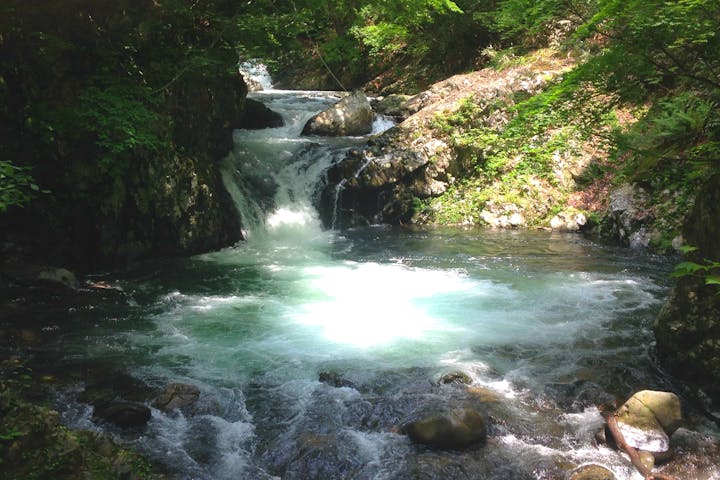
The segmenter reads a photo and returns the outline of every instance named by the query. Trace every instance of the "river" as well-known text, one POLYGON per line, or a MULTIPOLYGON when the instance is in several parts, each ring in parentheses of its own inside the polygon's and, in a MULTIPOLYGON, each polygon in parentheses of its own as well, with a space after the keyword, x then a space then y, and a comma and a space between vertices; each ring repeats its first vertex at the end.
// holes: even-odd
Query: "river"
MULTIPOLYGON (((125 431, 93 421, 91 408, 81 397, 86 380, 58 390, 58 407, 66 424, 105 431, 167 466, 179 478, 224 479, 556 479, 579 464, 598 463, 612 470, 619 480, 640 479, 626 459, 613 450, 594 444, 593 436, 603 423, 597 405, 646 389, 678 389, 658 367, 652 352, 652 323, 669 291, 669 259, 601 244, 578 235, 535 231, 377 226, 339 231, 322 228, 314 203, 324 170, 347 149, 365 142, 366 138, 319 139, 299 136, 308 117, 338 99, 327 92, 269 92, 252 94, 286 117, 286 127, 235 134, 236 149, 224 164, 224 177, 243 218, 247 240, 231 248, 186 259, 150 261, 96 278, 124 291, 128 300, 108 310, 89 307, 77 312, 73 329, 59 336, 47 359, 58 365, 95 365, 157 390, 174 381, 199 387, 201 397, 191 411, 167 413, 155 408, 145 429, 125 431), (472 405, 487 412, 490 427, 488 444, 462 451, 440 451, 413 444, 398 428, 426 412, 472 405), (444 374, 461 371, 471 378, 470 386, 439 382, 444 374)), ((689 410, 689 430, 700 436, 714 434, 700 415, 689 410)), ((720 478, 720 469, 705 461, 697 466, 697 478, 720 478)))

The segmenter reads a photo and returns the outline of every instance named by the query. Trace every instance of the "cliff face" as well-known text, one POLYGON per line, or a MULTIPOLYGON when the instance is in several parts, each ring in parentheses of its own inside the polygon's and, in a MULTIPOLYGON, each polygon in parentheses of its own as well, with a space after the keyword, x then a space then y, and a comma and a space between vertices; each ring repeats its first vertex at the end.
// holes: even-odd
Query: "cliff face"
POLYGON ((221 11, 213 2, 198 8, 176 8, 176 4, 145 1, 100 5, 90 0, 80 0, 71 10, 47 0, 31 3, 9 0, 0 9, 0 113, 0 159, 29 172, 37 186, 29 204, 0 213, 0 240, 5 258, 68 265, 82 269, 93 269, 154 255, 191 254, 232 244, 241 237, 239 220, 231 200, 222 183, 218 163, 232 149, 232 130, 241 126, 247 89, 236 68, 237 54, 224 37, 224 25, 233 13, 221 11))
MULTIPOLYGON (((718 272, 709 271, 681 277, 656 321, 655 328, 658 352, 667 368, 680 377, 687 380, 711 398, 716 408, 720 398, 720 298, 718 286, 706 284, 706 274, 718 272)), ((715 175, 707 182, 697 197, 694 208, 685 225, 683 234, 688 244, 697 248, 688 260, 705 265, 708 261, 715 262, 720 260, 720 175, 715 175)))

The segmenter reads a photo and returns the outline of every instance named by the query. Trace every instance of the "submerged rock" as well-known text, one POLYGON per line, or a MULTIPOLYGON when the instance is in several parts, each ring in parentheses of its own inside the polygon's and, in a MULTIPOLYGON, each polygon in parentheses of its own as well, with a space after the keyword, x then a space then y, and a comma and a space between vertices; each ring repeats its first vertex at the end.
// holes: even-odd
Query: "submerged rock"
POLYGON ((485 416, 481 413, 471 408, 464 408, 441 413, 434 414, 409 423, 402 427, 402 432, 406 434, 415 442, 441 449, 460 449, 485 442, 487 437, 487 428, 485 416))
POLYGON ((192 385, 181 383, 170 383, 156 399, 155 404, 160 410, 169 411, 178 409, 181 410, 191 406, 196 403, 200 395, 200 390, 196 387, 192 385))
POLYGON ((337 388, 347 387, 350 388, 355 388, 355 385, 350 381, 341 376, 339 373, 332 371, 328 371, 319 373, 319 381, 321 382, 337 388))
POLYGON ((122 428, 126 428, 139 427, 144 425, 151 419, 151 412, 150 408, 142 404, 131 402, 113 402, 96 408, 93 414, 93 419, 100 419, 114 424, 122 428))
POLYGON ((330 108, 312 117, 306 124, 302 131, 302 135, 342 136, 363 135, 372 132, 373 113, 368 99, 362 91, 356 91, 344 98, 330 108))
POLYGON ((617 411, 618 425, 628 445, 637 449, 652 452, 665 452, 669 450, 669 437, 680 425, 682 418, 680 400, 675 394, 668 392, 644 390, 635 394, 624 403, 617 411))
POLYGON ((469 375, 464 372, 460 371, 456 371, 454 372, 450 372, 445 374, 440 377, 439 382, 441 384, 463 384, 467 385, 472 384, 473 380, 469 375))

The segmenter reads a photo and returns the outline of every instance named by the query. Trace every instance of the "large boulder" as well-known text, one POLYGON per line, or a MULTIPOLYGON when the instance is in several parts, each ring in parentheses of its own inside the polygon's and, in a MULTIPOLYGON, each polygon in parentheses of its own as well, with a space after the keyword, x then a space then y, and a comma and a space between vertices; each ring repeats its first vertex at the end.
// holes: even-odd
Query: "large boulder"
MULTIPOLYGON (((675 286, 654 325, 658 353, 666 368, 703 392, 701 396, 715 403, 714 410, 720 402, 720 298, 718 286, 706 284, 704 273, 681 277, 675 286)), ((683 236, 688 244, 698 249, 687 256, 686 260, 702 264, 708 260, 720 262, 720 174, 708 180, 697 196, 693 210, 684 225, 683 236)), ((719 274, 715 271, 708 273, 719 274)))
POLYGON ((485 442, 487 437, 487 428, 485 416, 481 413, 471 408, 465 408, 433 414, 407 424, 401 430, 415 442, 441 449, 460 449, 485 442))
POLYGON ((681 406, 679 398, 674 394, 669 392, 645 390, 638 392, 631 397, 617 410, 618 426, 628 445, 637 449, 657 453, 669 451, 669 438, 679 427, 682 420, 681 406))
POLYGON ((650 198, 646 191, 636 184, 626 184, 611 192, 610 199, 609 212, 602 226, 602 233, 606 236, 619 240, 623 244, 635 249, 648 248, 652 239, 653 232, 649 231, 649 225, 654 220, 649 208, 650 198))
POLYGON ((362 91, 356 91, 341 100, 330 108, 312 117, 306 124, 302 132, 303 135, 340 136, 365 135, 372 131, 373 113, 369 100, 362 91))
POLYGON ((284 121, 281 115, 271 109, 261 102, 249 98, 245 100, 245 109, 243 115, 242 121, 238 128, 258 130, 259 129, 283 127, 284 121))

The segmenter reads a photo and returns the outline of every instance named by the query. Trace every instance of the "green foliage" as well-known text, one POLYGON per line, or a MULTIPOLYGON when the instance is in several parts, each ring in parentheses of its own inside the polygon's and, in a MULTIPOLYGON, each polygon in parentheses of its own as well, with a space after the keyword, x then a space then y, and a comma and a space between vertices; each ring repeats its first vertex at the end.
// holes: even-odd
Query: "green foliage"
POLYGON ((619 133, 617 137, 618 150, 628 153, 624 169, 634 178, 649 181, 662 178, 662 172, 668 172, 669 179, 678 182, 694 182, 704 177, 711 171, 720 167, 720 114, 717 107, 717 102, 704 99, 699 91, 681 91, 680 93, 658 100, 637 123, 625 132, 619 133))
POLYGON ((149 96, 147 91, 130 85, 118 84, 111 84, 101 88, 93 86, 82 91, 79 96, 79 105, 76 113, 80 126, 92 134, 96 145, 102 153, 99 159, 100 168, 114 176, 121 176, 125 174, 130 165, 130 159, 133 154, 157 154, 164 150, 168 150, 171 145, 166 127, 169 123, 168 119, 148 108, 158 101, 149 96))
POLYGON ((33 198, 34 194, 40 191, 40 187, 35 183, 33 178, 29 175, 27 167, 18 167, 7 161, 0 161, 0 212, 4 212, 9 208, 13 206, 22 206, 26 204, 33 198))

